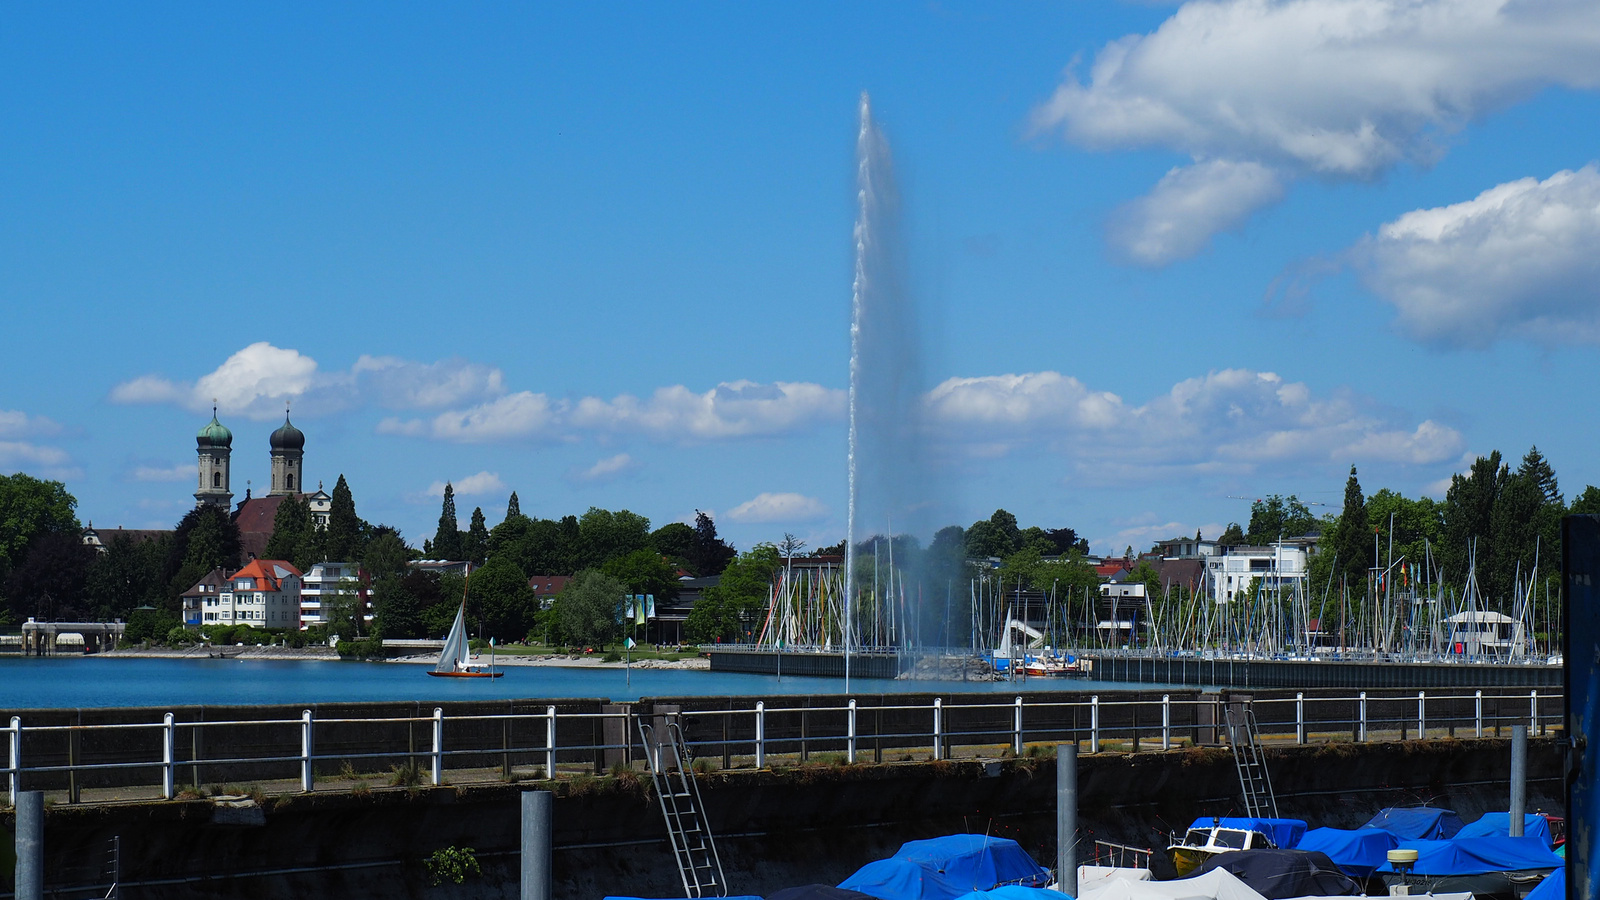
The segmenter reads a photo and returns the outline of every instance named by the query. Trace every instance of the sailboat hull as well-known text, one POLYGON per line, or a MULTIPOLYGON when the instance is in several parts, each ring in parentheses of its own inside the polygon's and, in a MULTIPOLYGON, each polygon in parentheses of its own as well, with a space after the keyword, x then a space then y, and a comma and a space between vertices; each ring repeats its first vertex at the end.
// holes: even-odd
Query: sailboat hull
POLYGON ((446 671, 427 670, 427 674, 431 676, 440 677, 479 678, 498 678, 504 676, 503 672, 446 671))

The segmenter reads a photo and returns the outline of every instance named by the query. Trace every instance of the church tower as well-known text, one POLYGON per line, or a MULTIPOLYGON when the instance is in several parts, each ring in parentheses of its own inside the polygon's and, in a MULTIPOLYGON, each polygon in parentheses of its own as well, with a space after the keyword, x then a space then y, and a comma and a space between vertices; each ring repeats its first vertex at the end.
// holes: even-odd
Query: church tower
POLYGON ((230 469, 232 433, 217 420, 215 407, 212 420, 197 433, 198 472, 199 478, 196 494, 197 506, 212 505, 228 511, 231 506, 230 469))
POLYGON ((304 492, 302 472, 303 450, 305 439, 303 433, 291 424, 287 412, 285 423, 270 435, 271 454, 271 488, 267 496, 291 496, 304 492))

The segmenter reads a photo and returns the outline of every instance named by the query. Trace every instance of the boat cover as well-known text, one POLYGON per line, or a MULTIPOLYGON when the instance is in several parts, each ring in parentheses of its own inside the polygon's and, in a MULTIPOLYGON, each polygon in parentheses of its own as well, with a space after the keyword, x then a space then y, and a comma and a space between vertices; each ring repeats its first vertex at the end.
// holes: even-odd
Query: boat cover
POLYGON ((1296 849, 1317 851, 1325 854, 1346 874, 1356 878, 1369 878, 1386 860, 1387 851, 1398 846, 1399 838, 1390 832, 1377 828, 1340 829, 1324 827, 1308 830, 1296 849))
POLYGON ((862 893, 884 900, 952 900, 971 891, 971 886, 959 887, 933 869, 909 860, 892 858, 868 863, 837 886, 843 889, 862 893))
POLYGON ((1566 886, 1565 866, 1555 870, 1538 884, 1532 891, 1527 894, 1524 900, 1565 900, 1567 895, 1566 886))
POLYGON ((1209 817, 1202 817, 1195 820, 1189 829, 1208 829, 1214 827, 1214 822, 1221 827, 1261 832, 1271 839, 1278 848, 1287 849, 1295 847, 1306 832, 1307 824, 1304 820, 1276 818, 1223 817, 1219 820, 1209 817))
POLYGON ((957 900, 1061 900, 1069 895, 1056 891, 1040 887, 1029 887, 1018 885, 1005 885, 986 891, 976 891, 965 894, 957 900))
MULTIPOLYGON (((1099 886, 1101 882, 1112 879, 1123 879, 1139 881, 1155 880, 1153 874, 1149 868, 1129 867, 1116 867, 1092 865, 1080 865, 1078 869, 1078 884, 1080 892, 1099 886)), ((1049 886, 1058 889, 1057 885, 1049 886)))
POLYGON ((1261 895, 1224 869, 1215 869, 1199 876, 1173 881, 1135 881, 1123 879, 1114 879, 1082 892, 1078 900, 1266 900, 1261 895))
MULTIPOLYGON (((1466 825, 1457 833, 1456 837, 1509 836, 1510 812, 1490 812, 1473 822, 1466 825)), ((1524 815, 1524 836, 1542 837, 1547 848, 1554 844, 1548 822, 1543 815, 1529 813, 1524 815)))
MULTIPOLYGON (((1399 848, 1418 850, 1419 860, 1410 870, 1416 874, 1432 876, 1485 874, 1489 873, 1557 868, 1564 864, 1564 860, 1554 855, 1542 839, 1535 837, 1499 837, 1460 838, 1444 840, 1400 841, 1399 848)), ((1376 871, 1393 872, 1393 868, 1386 862, 1376 871)))
POLYGON ((1201 875, 1216 869, 1225 869, 1268 900, 1285 900, 1314 894, 1330 896, 1353 895, 1360 892, 1361 886, 1342 872, 1325 853, 1294 849, 1264 849, 1217 853, 1204 862, 1198 871, 1201 875))
POLYGON ((1050 871, 1038 865, 1026 851, 1014 840, 978 834, 956 834, 932 839, 907 842, 900 847, 893 858, 913 862, 933 870, 965 892, 972 891, 986 891, 999 885, 1016 884, 1031 887, 1042 887, 1050 882, 1050 871))
POLYGON ((1440 840, 1454 837, 1464 824, 1453 810, 1428 807, 1411 807, 1407 808, 1385 808, 1366 823, 1366 827, 1380 828, 1391 832, 1402 840, 1440 840))
POLYGON ((871 895, 823 884, 810 884, 802 886, 786 888, 771 894, 766 900, 872 900, 871 895))

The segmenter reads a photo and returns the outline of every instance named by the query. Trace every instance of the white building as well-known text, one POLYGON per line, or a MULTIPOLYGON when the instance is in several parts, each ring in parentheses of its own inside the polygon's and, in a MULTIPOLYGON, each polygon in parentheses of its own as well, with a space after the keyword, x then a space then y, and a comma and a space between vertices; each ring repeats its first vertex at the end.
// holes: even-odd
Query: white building
POLYGON ((325 604, 341 594, 355 594, 364 612, 364 621, 371 621, 372 617, 366 601, 366 590, 358 564, 349 562, 322 562, 312 566, 304 575, 299 604, 300 628, 304 629, 314 625, 326 623, 325 604))
POLYGON ((1207 580, 1213 601, 1220 604, 1241 598, 1241 593, 1250 591, 1256 578, 1262 579, 1263 589, 1292 589, 1308 580, 1309 562, 1315 539, 1284 540, 1269 546, 1238 546, 1229 548, 1225 555, 1205 556, 1207 580))
POLYGON ((218 592, 200 597, 201 624, 230 625, 246 624, 260 628, 283 629, 298 628, 300 619, 301 573, 287 561, 257 559, 232 574, 218 592))

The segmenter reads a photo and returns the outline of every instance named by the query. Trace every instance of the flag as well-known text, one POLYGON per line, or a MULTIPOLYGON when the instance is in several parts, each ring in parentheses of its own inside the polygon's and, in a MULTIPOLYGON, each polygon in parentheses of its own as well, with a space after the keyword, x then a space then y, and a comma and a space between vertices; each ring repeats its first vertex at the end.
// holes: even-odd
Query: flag
POLYGON ((657 616, 655 599, 653 594, 646 594, 647 612, 647 618, 654 620, 657 616))
POLYGON ((629 637, 626 641, 626 646, 628 650, 634 649, 637 645, 633 638, 629 637))
POLYGON ((634 623, 636 625, 641 625, 646 624, 646 604, 644 595, 637 595, 636 600, 636 617, 634 623))

